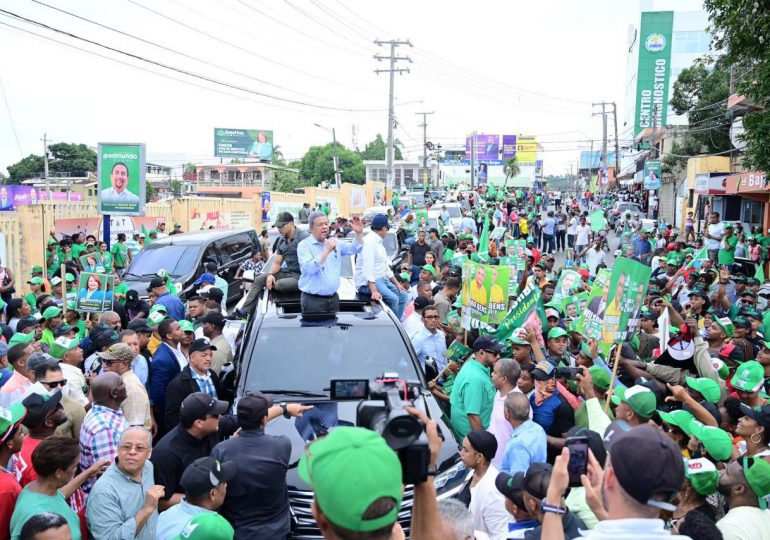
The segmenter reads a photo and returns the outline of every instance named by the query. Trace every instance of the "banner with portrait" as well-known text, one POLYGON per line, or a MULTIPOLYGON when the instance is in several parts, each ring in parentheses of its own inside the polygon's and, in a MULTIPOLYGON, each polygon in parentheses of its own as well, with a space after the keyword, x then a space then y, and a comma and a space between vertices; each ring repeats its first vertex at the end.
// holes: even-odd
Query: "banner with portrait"
POLYGON ((581 277, 576 271, 566 269, 562 271, 556 286, 552 300, 552 302, 560 306, 563 299, 573 295, 577 292, 582 283, 581 277))
POLYGON ((78 284, 77 301, 76 307, 78 311, 87 312, 102 312, 112 310, 114 293, 114 276, 110 275, 90 272, 81 272, 78 284))
POLYGON ((87 253, 79 257, 80 264, 84 272, 104 273, 105 269, 103 260, 103 256, 100 252, 96 251, 92 253, 87 253))
POLYGON ((99 195, 98 200, 98 210, 99 214, 120 215, 143 215, 145 204, 145 186, 146 160, 144 144, 117 143, 99 143, 97 153, 97 171, 99 195))
POLYGON ((505 317, 507 311, 508 291, 508 285, 510 277, 510 269, 506 266, 486 265, 468 260, 465 264, 463 271, 463 290, 462 294, 464 319, 468 318, 486 324, 495 325, 500 323, 505 317))

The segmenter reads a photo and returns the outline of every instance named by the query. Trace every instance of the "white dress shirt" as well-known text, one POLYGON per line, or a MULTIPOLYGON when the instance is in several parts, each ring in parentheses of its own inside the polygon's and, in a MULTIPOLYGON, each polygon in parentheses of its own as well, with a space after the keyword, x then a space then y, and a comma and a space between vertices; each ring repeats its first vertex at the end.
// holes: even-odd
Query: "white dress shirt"
POLYGON ((373 231, 364 237, 362 250, 356 261, 356 270, 355 283, 358 288, 368 286, 369 282, 374 282, 378 279, 384 278, 390 280, 394 275, 390 267, 390 260, 387 255, 382 238, 373 231))

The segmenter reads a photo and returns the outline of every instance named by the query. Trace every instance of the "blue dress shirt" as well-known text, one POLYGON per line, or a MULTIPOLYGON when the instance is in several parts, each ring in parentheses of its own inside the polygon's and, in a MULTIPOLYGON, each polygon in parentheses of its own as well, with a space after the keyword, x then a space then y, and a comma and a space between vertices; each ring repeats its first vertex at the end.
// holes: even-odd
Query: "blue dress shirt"
POLYGON ((425 369, 425 357, 430 356, 436 359, 437 365, 440 373, 447 366, 446 353, 446 339, 445 334, 438 329, 434 335, 423 326, 423 327, 413 339, 413 346, 417 355, 422 368, 425 369))
POLYGON ((526 472, 532 463, 545 462, 547 458, 547 438, 544 429, 532 420, 527 420, 513 430, 511 437, 506 447, 499 471, 512 475, 518 472, 526 472))
POLYGON ((362 246, 356 239, 352 244, 345 242, 339 242, 335 250, 329 254, 322 265, 320 259, 327 240, 319 241, 311 235, 300 242, 297 248, 297 255, 301 273, 298 286, 301 291, 310 294, 325 296, 336 294, 340 284, 340 277, 341 257, 360 253, 362 246))

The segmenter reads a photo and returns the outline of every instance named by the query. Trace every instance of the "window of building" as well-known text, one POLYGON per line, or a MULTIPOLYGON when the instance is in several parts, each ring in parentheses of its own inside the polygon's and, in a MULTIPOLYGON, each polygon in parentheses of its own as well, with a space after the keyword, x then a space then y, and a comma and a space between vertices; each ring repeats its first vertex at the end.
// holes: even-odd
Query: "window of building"
POLYGON ((761 225, 763 216, 763 202, 745 199, 742 202, 742 210, 741 221, 751 226, 756 225, 761 225))
POLYGON ((711 39, 709 32, 699 31, 681 31, 673 33, 673 46, 676 53, 704 53, 709 51, 709 46, 711 39))

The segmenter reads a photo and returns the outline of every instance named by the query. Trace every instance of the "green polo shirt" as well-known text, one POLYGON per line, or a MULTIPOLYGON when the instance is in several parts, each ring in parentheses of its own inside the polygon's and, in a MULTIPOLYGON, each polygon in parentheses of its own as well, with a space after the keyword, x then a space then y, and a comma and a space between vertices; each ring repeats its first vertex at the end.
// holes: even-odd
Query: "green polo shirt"
POLYGON ((474 414, 479 416, 484 430, 489 426, 494 401, 495 389, 491 381, 490 368, 484 366, 475 359, 467 360, 459 372, 452 388, 450 397, 451 413, 451 427, 461 442, 472 429, 467 415, 474 414))
POLYGON ((728 265, 734 263, 735 255, 735 247, 737 243, 737 237, 733 235, 733 236, 724 239, 725 244, 730 246, 730 250, 724 249, 720 249, 718 252, 718 264, 722 265, 723 264, 728 265))
POLYGON ((117 241, 112 247, 111 251, 114 259, 114 263, 117 268, 124 268, 127 263, 128 249, 126 245, 117 241))

